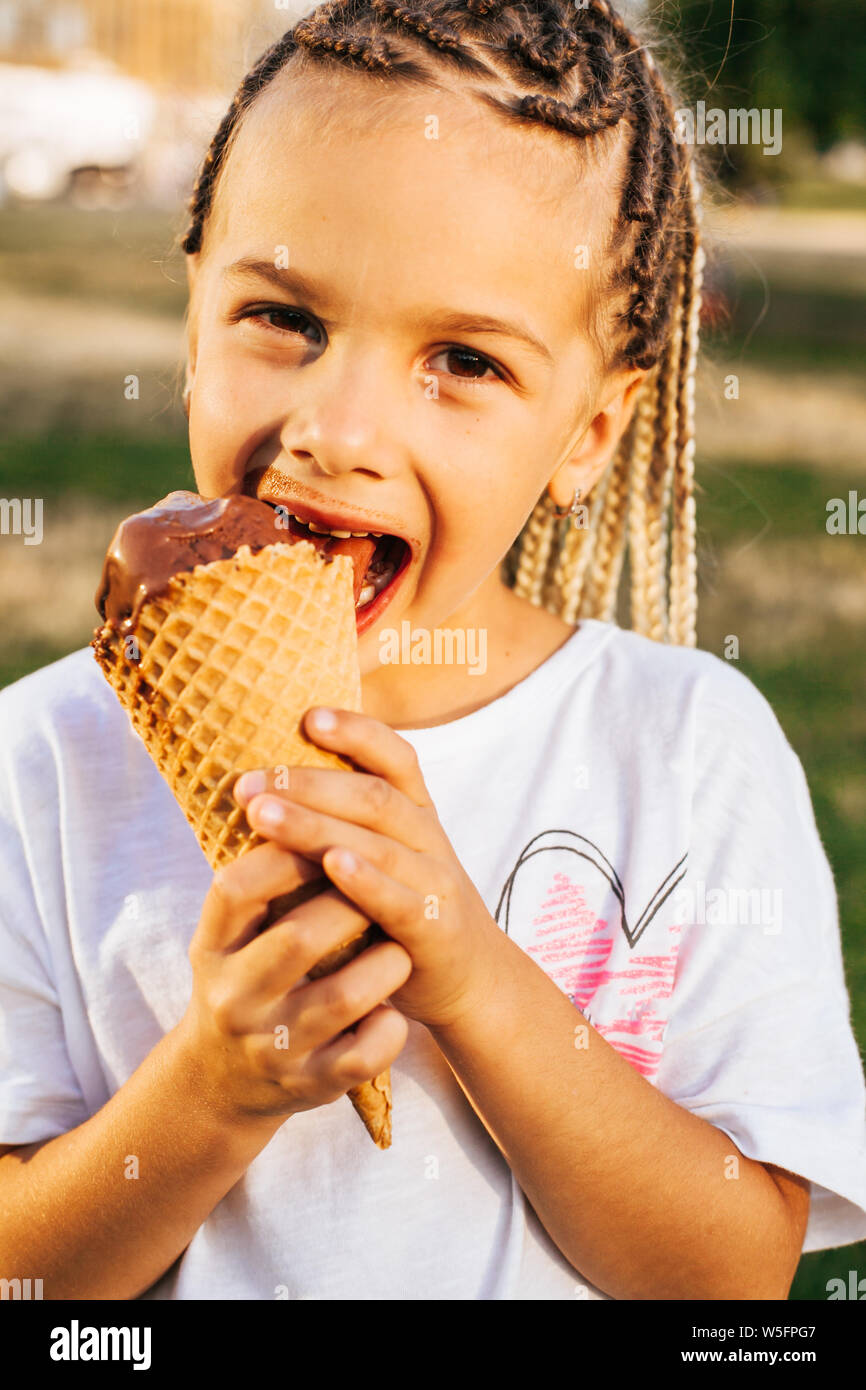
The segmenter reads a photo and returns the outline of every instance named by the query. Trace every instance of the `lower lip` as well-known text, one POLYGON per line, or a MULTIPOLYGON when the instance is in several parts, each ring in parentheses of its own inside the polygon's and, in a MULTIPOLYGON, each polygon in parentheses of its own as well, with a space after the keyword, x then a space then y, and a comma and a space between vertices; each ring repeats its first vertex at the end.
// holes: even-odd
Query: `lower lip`
POLYGON ((377 596, 361 609, 356 610, 356 631, 359 636, 379 618, 390 603, 411 563, 412 553, 411 548, 406 545, 401 565, 387 586, 377 596))

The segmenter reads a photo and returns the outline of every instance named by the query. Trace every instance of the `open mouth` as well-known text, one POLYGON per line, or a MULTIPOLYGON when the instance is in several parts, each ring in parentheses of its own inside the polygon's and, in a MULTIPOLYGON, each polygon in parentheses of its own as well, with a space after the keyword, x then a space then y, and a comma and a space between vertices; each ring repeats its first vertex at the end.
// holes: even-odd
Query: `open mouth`
POLYGON ((341 529, 332 530, 312 521, 306 521, 289 511, 284 504, 261 498, 287 519, 281 524, 293 538, 310 540, 322 554, 345 554, 352 560, 354 575, 354 598, 359 631, 370 624, 389 602, 397 582, 407 568, 411 558, 411 547, 401 536, 383 533, 356 533, 341 529))

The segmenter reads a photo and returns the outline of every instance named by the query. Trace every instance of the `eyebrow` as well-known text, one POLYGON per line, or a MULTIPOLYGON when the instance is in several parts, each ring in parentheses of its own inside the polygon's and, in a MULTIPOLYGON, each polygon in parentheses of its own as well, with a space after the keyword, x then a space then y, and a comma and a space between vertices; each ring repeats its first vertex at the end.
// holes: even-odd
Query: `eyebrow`
MULTIPOLYGON (((522 343, 535 355, 549 366, 555 365, 553 355, 545 343, 523 323, 506 321, 486 314, 455 310, 445 310, 419 306, 412 310, 413 320, 425 322, 428 327, 446 333, 466 334, 479 333, 507 337, 522 343)), ((279 268, 272 261, 246 257, 227 265, 222 272, 223 280, 254 276, 267 280, 283 291, 295 294, 311 303, 328 304, 328 291, 314 279, 293 268, 279 268)))

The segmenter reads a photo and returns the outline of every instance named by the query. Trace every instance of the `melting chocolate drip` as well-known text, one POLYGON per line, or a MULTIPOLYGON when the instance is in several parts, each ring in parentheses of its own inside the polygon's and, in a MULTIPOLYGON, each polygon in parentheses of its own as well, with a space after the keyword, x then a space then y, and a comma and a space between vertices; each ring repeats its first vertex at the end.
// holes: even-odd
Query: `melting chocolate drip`
POLYGON ((291 543, 301 539, 312 541, 327 563, 334 554, 347 553, 353 561, 356 602, 363 584, 365 571, 375 548, 374 540, 346 540, 310 533, 293 521, 287 528, 285 513, 245 494, 207 500, 189 491, 175 491, 149 509, 129 517, 120 524, 109 547, 94 602, 106 625, 123 636, 133 633, 142 605, 164 592, 174 575, 201 565, 232 557, 243 544, 255 552, 277 542, 291 543))

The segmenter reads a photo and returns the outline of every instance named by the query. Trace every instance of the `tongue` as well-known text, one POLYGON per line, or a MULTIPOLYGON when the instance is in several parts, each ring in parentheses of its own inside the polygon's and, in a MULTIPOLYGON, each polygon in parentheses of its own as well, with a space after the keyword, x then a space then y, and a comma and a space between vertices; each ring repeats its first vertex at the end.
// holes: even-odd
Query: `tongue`
POLYGON ((334 555, 348 555, 354 565, 354 599, 356 606, 363 586, 366 573, 378 544, 375 539, 366 537, 341 539, 322 537, 328 544, 327 553, 334 555))
POLYGON ((347 555, 352 561, 354 569, 354 601, 356 606, 364 583, 364 579, 377 545, 375 538, 367 537, 341 539, 308 531, 291 518, 290 523, 290 532, 295 538, 310 540, 321 553, 333 555, 347 555))

